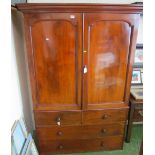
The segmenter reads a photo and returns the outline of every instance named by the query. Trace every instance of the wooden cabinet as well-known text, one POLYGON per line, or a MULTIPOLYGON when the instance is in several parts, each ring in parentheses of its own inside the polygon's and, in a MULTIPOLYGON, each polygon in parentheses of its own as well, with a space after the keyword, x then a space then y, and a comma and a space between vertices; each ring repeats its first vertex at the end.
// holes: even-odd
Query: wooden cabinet
POLYGON ((121 149, 123 146, 125 124, 127 119, 132 68, 140 13, 142 12, 142 5, 115 5, 93 4, 17 4, 17 9, 23 12, 25 27, 25 35, 27 51, 26 53, 30 79, 35 123, 39 145, 39 150, 41 154, 52 153, 66 153, 117 149, 121 149))

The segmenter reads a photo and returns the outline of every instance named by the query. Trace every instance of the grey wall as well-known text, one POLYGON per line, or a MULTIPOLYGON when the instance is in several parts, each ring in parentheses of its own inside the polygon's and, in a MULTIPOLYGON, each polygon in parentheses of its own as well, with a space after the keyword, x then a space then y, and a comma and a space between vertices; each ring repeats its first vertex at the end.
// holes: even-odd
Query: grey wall
POLYGON ((16 106, 18 106, 20 104, 22 108, 20 113, 22 113, 26 122, 27 127, 29 132, 33 130, 34 126, 33 125, 32 104, 31 100, 30 89, 28 81, 27 66, 25 62, 25 51, 24 36, 23 21, 22 17, 23 18, 22 14, 18 11, 12 11, 12 33, 14 50, 13 50, 15 57, 11 58, 14 59, 15 59, 17 70, 16 77, 19 82, 19 87, 17 84, 16 86, 20 91, 21 101, 19 100, 17 101, 22 103, 14 103, 14 109, 16 112, 16 106))
POLYGON ((25 3, 27 1, 25 0, 11 0, 11 4, 20 3, 25 3))

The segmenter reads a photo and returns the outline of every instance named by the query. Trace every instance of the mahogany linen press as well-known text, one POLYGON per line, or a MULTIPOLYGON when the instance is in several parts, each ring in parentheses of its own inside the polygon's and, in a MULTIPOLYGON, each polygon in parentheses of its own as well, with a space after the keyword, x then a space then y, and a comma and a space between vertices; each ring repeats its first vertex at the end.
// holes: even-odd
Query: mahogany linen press
POLYGON ((122 5, 100 4, 46 4, 30 3, 28 4, 16 4, 17 9, 23 13, 26 47, 26 52, 31 88, 34 115, 35 121, 36 133, 39 144, 39 154, 84 152, 89 151, 108 150, 123 149, 125 129, 129 106, 128 106, 132 73, 132 67, 134 60, 134 54, 136 43, 140 14, 143 6, 130 4, 122 5))

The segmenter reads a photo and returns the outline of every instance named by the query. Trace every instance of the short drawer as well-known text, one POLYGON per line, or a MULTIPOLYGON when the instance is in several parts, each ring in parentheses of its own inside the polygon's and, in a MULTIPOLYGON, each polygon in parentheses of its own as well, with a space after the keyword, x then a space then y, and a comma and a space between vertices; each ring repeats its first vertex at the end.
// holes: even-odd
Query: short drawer
POLYGON ((128 109, 105 109, 107 110, 102 110, 84 111, 83 114, 82 122, 84 125, 93 124, 97 124, 110 123, 115 122, 126 121, 127 119, 128 109))
POLYGON ((107 150, 122 149, 123 145, 123 136, 111 136, 113 137, 108 137, 96 139, 74 140, 69 140, 51 141, 40 141, 39 144, 39 150, 41 154, 50 153, 67 153, 82 152, 102 150, 107 150))
POLYGON ((51 112, 47 111, 41 112, 35 111, 34 114, 36 127, 39 126, 46 126, 53 125, 57 126, 66 125, 80 125, 81 123, 81 112, 77 111, 71 111, 67 112, 69 111, 61 112, 51 112))
POLYGON ((37 137, 41 140, 53 140, 70 139, 80 139, 97 138, 101 138, 107 136, 119 135, 123 135, 124 131, 125 124, 123 123, 114 123, 116 124, 95 125, 77 126, 72 126, 54 127, 40 127, 36 128, 37 137))
POLYGON ((142 122, 143 120, 143 108, 135 108, 135 110, 133 116, 133 122, 142 122))

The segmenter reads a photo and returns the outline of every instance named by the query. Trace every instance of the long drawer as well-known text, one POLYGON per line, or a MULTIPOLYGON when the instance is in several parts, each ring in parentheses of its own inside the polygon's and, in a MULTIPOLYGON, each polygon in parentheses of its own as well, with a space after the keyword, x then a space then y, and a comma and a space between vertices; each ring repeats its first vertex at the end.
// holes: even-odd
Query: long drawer
POLYGON ((95 124, 99 124, 110 123, 115 122, 126 121, 127 119, 128 109, 126 108, 124 109, 108 109, 100 110, 84 111, 83 114, 82 118, 82 122, 84 125, 95 124))
POLYGON ((39 141, 39 148, 40 154, 51 153, 66 153, 83 152, 92 151, 103 150, 107 150, 122 149, 123 145, 123 136, 110 136, 112 137, 107 137, 95 139, 89 140, 91 139, 79 140, 68 140, 50 141, 39 141))
POLYGON ((36 128, 37 126, 41 126, 58 125, 80 125, 81 123, 82 118, 81 117, 81 112, 77 111, 61 111, 63 112, 59 111, 60 112, 54 111, 51 112, 47 111, 35 111, 34 113, 36 128))
POLYGON ((125 123, 115 123, 113 124, 95 125, 77 126, 71 126, 55 127, 57 126, 51 127, 38 127, 36 128, 37 136, 40 140, 53 140, 70 139, 81 139, 96 138, 100 138, 106 136, 119 135, 123 135, 124 131, 125 123))

